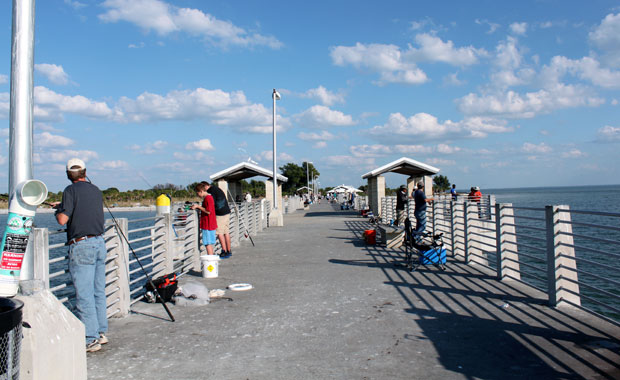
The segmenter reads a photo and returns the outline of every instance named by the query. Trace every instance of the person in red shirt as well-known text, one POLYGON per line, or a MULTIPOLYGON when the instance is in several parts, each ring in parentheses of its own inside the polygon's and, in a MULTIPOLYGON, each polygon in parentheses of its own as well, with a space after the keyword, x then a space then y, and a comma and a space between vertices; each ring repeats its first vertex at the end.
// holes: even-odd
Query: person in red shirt
POLYGON ((197 205, 195 204, 191 206, 192 210, 198 209, 201 211, 200 216, 200 227, 202 235, 202 241, 205 246, 208 255, 214 255, 213 247, 216 242, 216 236, 217 222, 215 213, 214 198, 207 192, 206 185, 200 183, 195 186, 196 194, 203 199, 202 205, 197 205))

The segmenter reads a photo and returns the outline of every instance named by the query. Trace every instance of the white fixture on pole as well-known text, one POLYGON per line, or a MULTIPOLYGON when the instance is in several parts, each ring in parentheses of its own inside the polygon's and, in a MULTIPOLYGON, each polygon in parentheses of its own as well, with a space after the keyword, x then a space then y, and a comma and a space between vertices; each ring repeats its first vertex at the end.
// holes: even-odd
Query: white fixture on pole
POLYGON ((277 156, 276 149, 276 100, 281 100, 281 95, 273 88, 272 98, 273 102, 273 195, 274 209, 278 209, 277 194, 278 187, 277 180, 277 175, 276 154, 277 156))

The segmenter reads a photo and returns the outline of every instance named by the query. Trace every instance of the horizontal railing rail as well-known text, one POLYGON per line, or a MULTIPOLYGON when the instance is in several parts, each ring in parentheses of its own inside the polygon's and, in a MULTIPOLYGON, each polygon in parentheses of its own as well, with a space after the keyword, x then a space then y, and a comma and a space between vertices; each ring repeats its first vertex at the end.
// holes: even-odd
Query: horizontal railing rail
MULTIPOLYGON (((131 306, 144 298, 144 285, 148 277, 155 278, 166 273, 174 272, 180 277, 192 270, 200 270, 200 255, 206 253, 201 245, 197 212, 191 211, 178 211, 171 214, 156 215, 134 219, 116 218, 117 225, 111 220, 106 220, 103 235, 108 253, 106 260, 106 292, 108 311, 108 317, 127 315, 131 306)), ((65 230, 50 230, 43 228, 34 228, 35 279, 43 281, 45 287, 70 309, 75 308, 75 294, 69 270, 69 257, 65 230)), ((245 230, 254 235, 266 228, 270 206, 268 201, 244 202, 238 205, 239 216, 231 203, 230 228, 234 246, 238 246, 241 241, 249 238, 245 230)), ((215 253, 222 252, 219 240, 215 246, 215 253)))

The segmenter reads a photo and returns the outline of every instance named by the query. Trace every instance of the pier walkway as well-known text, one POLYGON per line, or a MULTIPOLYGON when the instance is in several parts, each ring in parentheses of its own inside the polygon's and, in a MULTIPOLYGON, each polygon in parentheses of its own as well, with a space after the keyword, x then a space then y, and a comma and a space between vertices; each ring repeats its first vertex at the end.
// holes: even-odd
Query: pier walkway
POLYGON ((137 302, 130 317, 110 320, 109 342, 101 351, 88 355, 88 379, 503 379, 569 379, 573 378, 602 379, 620 378, 620 328, 574 308, 551 308, 545 305, 544 296, 512 281, 498 282, 486 269, 449 260, 446 271, 422 267, 413 273, 393 264, 403 259, 405 252, 363 244, 362 232, 369 224, 354 211, 340 211, 325 203, 285 217, 285 227, 268 228, 254 238, 257 247, 245 244, 235 250, 233 257, 220 263, 218 279, 202 279, 198 272, 184 276, 180 282, 200 281, 210 289, 223 288, 232 283, 251 283, 255 289, 242 292, 226 291, 231 300, 222 299, 202 307, 169 305, 177 321, 169 322, 161 305, 137 302))

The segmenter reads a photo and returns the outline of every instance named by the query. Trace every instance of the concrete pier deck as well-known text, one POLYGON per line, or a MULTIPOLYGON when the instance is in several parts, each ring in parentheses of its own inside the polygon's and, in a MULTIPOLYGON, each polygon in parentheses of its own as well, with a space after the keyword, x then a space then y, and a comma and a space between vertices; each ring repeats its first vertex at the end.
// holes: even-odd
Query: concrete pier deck
POLYGON ((498 282, 483 268, 450 260, 444 273, 433 267, 423 267, 412 273, 393 264, 403 259, 404 251, 364 245, 362 234, 369 224, 354 211, 339 211, 326 203, 285 216, 285 226, 270 228, 253 237, 257 247, 246 244, 235 250, 232 259, 221 261, 218 279, 202 279, 199 274, 184 276, 181 282, 196 281, 206 284, 209 289, 224 288, 231 283, 251 283, 255 289, 243 292, 226 291, 231 300, 219 300, 203 307, 169 305, 177 321, 169 322, 161 305, 138 302, 128 318, 110 320, 109 342, 101 351, 88 355, 88 379, 472 379, 620 379, 620 328, 574 308, 552 308, 545 306, 543 295, 514 282, 498 282))

